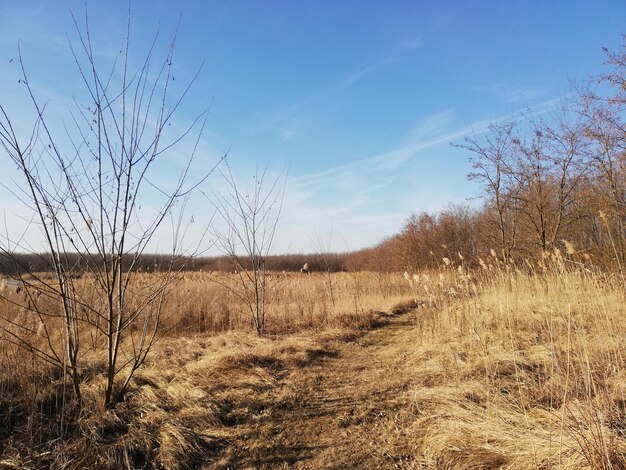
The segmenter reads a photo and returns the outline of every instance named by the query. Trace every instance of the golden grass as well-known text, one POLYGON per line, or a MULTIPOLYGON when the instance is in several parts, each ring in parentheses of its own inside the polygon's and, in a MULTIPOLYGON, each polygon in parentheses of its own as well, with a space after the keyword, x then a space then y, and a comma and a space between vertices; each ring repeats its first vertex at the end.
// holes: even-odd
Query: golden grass
POLYGON ((423 316, 416 329, 414 364, 414 375, 420 383, 414 390, 415 416, 408 425, 413 436, 414 451, 424 465, 433 467, 443 464, 450 468, 491 467, 522 468, 624 468, 626 464, 626 293, 620 277, 578 269, 566 269, 562 259, 549 268, 528 274, 513 270, 483 277, 479 273, 468 281, 477 294, 442 303, 441 307, 423 316))
MULTIPOLYGON (((62 372, 37 361, 24 351, 0 339, 0 465, 22 467, 37 466, 141 466, 151 461, 166 468, 188 468, 217 453, 223 443, 224 428, 271 404, 276 397, 268 396, 263 406, 262 393, 273 390, 278 380, 288 368, 305 365, 333 342, 353 337, 361 331, 385 322, 379 311, 389 309, 397 303, 411 301, 413 292, 399 275, 370 273, 332 274, 332 297, 327 275, 271 274, 274 286, 268 299, 267 336, 260 339, 254 332, 247 307, 237 296, 238 283, 226 274, 184 273, 177 280, 163 311, 162 326, 165 335, 156 344, 144 367, 138 372, 124 401, 112 410, 103 409, 101 402, 104 379, 101 374, 104 350, 92 347, 100 341, 90 341, 89 330, 84 330, 85 350, 82 356, 84 405, 80 411, 62 398, 70 394, 71 388, 62 372)), ((22 294, 7 292, 9 299, 17 305, 2 303, 0 314, 18 324, 27 325, 36 335, 38 319, 31 318, 18 304, 27 301, 22 294)), ((152 274, 142 274, 137 278, 135 292, 152 282, 152 274)), ((52 341, 62 341, 62 334, 53 334, 52 341)), ((37 345, 45 345, 44 337, 35 339, 37 345)), ((54 328, 54 319, 48 326, 54 328)))
MULTIPOLYGON (((363 272, 359 273, 333 273, 330 277, 322 272, 309 275, 272 273, 268 282, 271 287, 267 302, 266 332, 271 335, 339 327, 357 328, 370 326, 373 311, 389 309, 394 305, 412 299, 414 292, 401 276, 396 274, 363 272)), ((251 316, 247 306, 237 294, 243 294, 238 276, 219 273, 186 273, 168 299, 166 327, 170 333, 244 331, 252 329, 251 316)))
MULTIPOLYGON (((380 427, 380 441, 393 441, 392 429, 402 428, 403 442, 394 442, 415 468, 626 468, 626 292, 621 277, 592 271, 557 258, 541 266, 507 269, 495 257, 472 273, 450 261, 440 272, 396 274, 358 273, 333 273, 331 297, 327 276, 318 273, 310 276, 273 274, 276 288, 268 301, 267 336, 260 338, 253 331, 248 312, 224 274, 185 274, 168 300, 164 320, 168 334, 157 343, 146 364, 138 373, 124 401, 111 411, 102 409, 98 397, 103 385, 97 357, 90 358, 92 371, 84 381, 85 406, 80 414, 69 406, 63 410, 65 426, 61 440, 58 420, 64 381, 61 373, 30 360, 24 352, 4 344, 0 360, 0 466, 142 466, 149 463, 167 468, 228 467, 233 452, 247 452, 236 445, 254 422, 264 420, 271 411, 299 401, 298 392, 289 386, 292 372, 305 370, 317 357, 342 349, 341 342, 387 320, 379 311, 390 311, 396 304, 420 298, 424 304, 396 350, 406 351, 382 370, 394 384, 408 383, 408 406, 388 411, 389 422, 380 427)), ((366 363, 359 380, 368 380, 366 363)))

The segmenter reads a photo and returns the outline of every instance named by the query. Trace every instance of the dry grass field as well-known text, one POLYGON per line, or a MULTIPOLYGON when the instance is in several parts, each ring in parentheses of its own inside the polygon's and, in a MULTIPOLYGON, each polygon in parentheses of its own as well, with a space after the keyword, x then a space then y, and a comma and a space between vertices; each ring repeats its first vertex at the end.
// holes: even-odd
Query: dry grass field
POLYGON ((426 311, 416 324, 411 374, 417 381, 414 387, 413 414, 407 427, 415 454, 424 465, 458 468, 500 467, 513 468, 620 468, 626 467, 626 291, 623 276, 594 273, 578 267, 570 268, 558 254, 529 274, 500 272, 476 283, 477 294, 458 301, 448 301, 443 308, 426 311))
MULTIPOLYGON (((415 293, 401 275, 392 274, 363 272, 357 273, 315 273, 306 276, 299 273, 274 273, 269 275, 270 294, 267 299, 268 310, 266 332, 270 335, 279 335, 331 328, 357 328, 368 327, 375 318, 375 311, 389 309, 394 305, 412 299, 415 293)), ((248 307, 240 300, 243 295, 240 279, 236 274, 212 273, 185 273, 168 299, 165 328, 171 333, 215 333, 229 331, 246 331, 252 328, 248 307)))
MULTIPOLYGON (((239 301, 236 283, 224 274, 195 273, 182 275, 168 299, 163 318, 163 333, 122 402, 112 409, 103 409, 97 397, 103 385, 98 354, 86 355, 85 404, 80 411, 62 403, 67 383, 59 371, 39 363, 24 351, 0 341, 0 465, 9 468, 119 468, 626 468, 626 290, 623 276, 598 272, 556 255, 540 264, 505 268, 494 256, 472 271, 447 260, 436 273, 315 273, 309 276, 277 273, 272 275, 273 291, 268 300, 267 336, 255 335, 246 306, 239 301)), ((24 312, 3 305, 1 315, 15 319, 24 312)))
MULTIPOLYGON (((276 382, 274 369, 287 370, 290 366, 304 365, 332 342, 352 338, 386 321, 381 311, 412 300, 413 292, 402 276, 392 274, 362 273, 314 274, 310 275, 274 273, 270 276, 271 294, 268 298, 267 336, 261 338, 254 332, 248 308, 240 299, 238 278, 219 273, 184 273, 178 277, 164 307, 161 320, 162 334, 123 403, 112 410, 104 410, 100 401, 104 380, 101 374, 105 352, 98 346, 104 338, 91 338, 86 330, 82 336, 88 344, 82 355, 84 405, 81 410, 64 403, 63 397, 71 392, 68 380, 58 368, 48 366, 9 342, 6 330, 0 341, 0 452, 2 465, 18 467, 116 465, 136 466, 153 462, 167 468, 186 467, 205 459, 219 448, 214 437, 223 434, 224 426, 249 410, 263 407, 255 395, 276 382)), ((46 337, 41 321, 21 307, 32 300, 9 285, 5 290, 6 301, 0 302, 0 312, 9 331, 16 325, 26 326, 33 344, 45 348, 47 341, 62 342, 58 319, 47 320, 45 331, 53 332, 46 337)), ((134 292, 141 292, 142 286, 154 282, 154 275, 142 274, 137 278, 134 292)), ((89 278, 79 281, 89 288, 89 278)))

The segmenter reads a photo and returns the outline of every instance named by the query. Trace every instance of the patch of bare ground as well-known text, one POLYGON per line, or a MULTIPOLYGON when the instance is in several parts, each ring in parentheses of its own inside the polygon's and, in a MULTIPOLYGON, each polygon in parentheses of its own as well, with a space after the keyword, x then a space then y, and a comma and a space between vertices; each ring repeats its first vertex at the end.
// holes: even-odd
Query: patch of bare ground
POLYGON ((413 403, 411 383, 414 377, 408 368, 407 357, 415 345, 413 336, 416 319, 422 310, 413 309, 389 314, 389 323, 353 341, 310 352, 310 361, 305 365, 289 371, 274 390, 269 391, 272 397, 260 398, 260 402, 269 401, 267 408, 252 421, 245 421, 234 426, 232 439, 215 465, 222 468, 408 468, 413 464, 405 427, 398 419, 413 403))

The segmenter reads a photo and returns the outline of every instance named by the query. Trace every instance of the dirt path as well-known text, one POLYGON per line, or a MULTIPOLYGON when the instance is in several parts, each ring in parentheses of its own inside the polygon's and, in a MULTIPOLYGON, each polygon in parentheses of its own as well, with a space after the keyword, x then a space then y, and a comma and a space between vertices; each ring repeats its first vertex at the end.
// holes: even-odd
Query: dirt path
POLYGON ((357 341, 340 345, 337 349, 319 357, 314 363, 294 371, 281 382, 279 396, 288 398, 271 408, 233 445, 226 467, 235 468, 415 468, 407 451, 407 437, 403 431, 401 416, 406 417, 412 405, 410 380, 412 375, 405 357, 415 347, 414 330, 415 322, 420 310, 414 310, 393 318, 388 325, 368 333, 357 341))

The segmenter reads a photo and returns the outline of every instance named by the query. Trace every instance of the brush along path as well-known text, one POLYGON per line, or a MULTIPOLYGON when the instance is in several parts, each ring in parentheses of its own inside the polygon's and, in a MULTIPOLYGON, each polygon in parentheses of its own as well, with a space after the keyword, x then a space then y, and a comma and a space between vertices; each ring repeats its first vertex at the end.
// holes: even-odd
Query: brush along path
POLYGON ((410 380, 413 374, 408 370, 407 355, 415 348, 414 329, 420 310, 414 309, 401 315, 392 317, 387 325, 368 333, 356 341, 337 345, 337 349, 323 351, 307 366, 296 369, 282 380, 276 397, 255 424, 233 441, 222 463, 226 467, 245 468, 403 468, 411 466, 404 428, 396 419, 401 409, 403 416, 412 403, 410 380))

